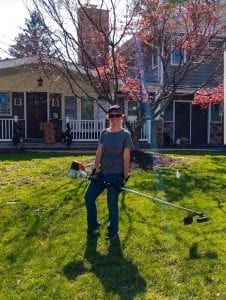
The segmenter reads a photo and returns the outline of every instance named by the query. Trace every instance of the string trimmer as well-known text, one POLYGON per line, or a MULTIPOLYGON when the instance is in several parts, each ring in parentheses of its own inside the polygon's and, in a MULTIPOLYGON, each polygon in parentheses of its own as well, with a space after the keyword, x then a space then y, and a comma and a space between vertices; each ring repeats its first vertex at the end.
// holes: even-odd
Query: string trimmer
MULTIPOLYGON (((191 209, 175 204, 166 201, 146 194, 142 193, 138 191, 127 188, 123 186, 124 187, 120 187, 120 190, 132 193, 162 204, 165 205, 169 206, 182 210, 186 211, 189 213, 183 218, 184 225, 187 225, 193 223, 193 217, 198 216, 196 221, 199 222, 205 222, 209 221, 209 219, 204 213, 195 211, 191 209)), ((68 172, 68 176, 74 178, 81 178, 91 180, 99 180, 97 176, 95 175, 86 173, 84 165, 80 163, 76 162, 72 162, 71 166, 68 172)), ((104 185, 105 183, 107 187, 110 183, 104 181, 104 185)))

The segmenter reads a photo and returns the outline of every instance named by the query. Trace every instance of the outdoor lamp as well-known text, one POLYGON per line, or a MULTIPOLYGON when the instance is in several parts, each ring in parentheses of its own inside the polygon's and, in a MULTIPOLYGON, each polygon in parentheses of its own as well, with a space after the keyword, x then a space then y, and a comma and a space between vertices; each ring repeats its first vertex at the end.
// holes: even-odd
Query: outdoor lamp
POLYGON ((18 116, 16 114, 14 117, 14 122, 16 122, 17 124, 18 120, 18 116))
POLYGON ((39 77, 38 81, 37 79, 38 86, 43 86, 43 81, 42 77, 39 77))

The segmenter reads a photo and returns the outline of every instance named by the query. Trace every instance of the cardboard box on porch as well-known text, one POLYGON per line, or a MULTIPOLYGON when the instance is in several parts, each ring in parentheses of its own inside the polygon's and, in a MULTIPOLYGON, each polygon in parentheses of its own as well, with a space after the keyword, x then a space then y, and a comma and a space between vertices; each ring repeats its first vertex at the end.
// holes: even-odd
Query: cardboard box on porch
POLYGON ((45 130, 43 131, 49 130, 53 130, 54 128, 54 124, 50 122, 40 122, 40 130, 45 130))
POLYGON ((46 144, 55 143, 55 130, 45 130, 44 133, 44 141, 46 144))

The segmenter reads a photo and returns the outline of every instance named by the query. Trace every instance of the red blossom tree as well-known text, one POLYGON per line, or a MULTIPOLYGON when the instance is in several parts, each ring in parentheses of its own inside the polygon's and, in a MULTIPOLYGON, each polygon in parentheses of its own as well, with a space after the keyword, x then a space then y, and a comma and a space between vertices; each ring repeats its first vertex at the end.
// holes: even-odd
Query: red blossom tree
MULTIPOLYGON (((137 28, 137 38, 141 41, 144 55, 144 60, 148 60, 150 54, 155 53, 158 57, 160 62, 161 76, 160 81, 161 85, 151 103, 152 114, 153 118, 159 116, 173 98, 177 89, 183 86, 187 76, 191 76, 200 70, 200 67, 204 64, 215 63, 215 73, 209 74, 208 83, 216 78, 216 74, 221 67, 223 62, 223 53, 222 49, 225 38, 222 34, 223 30, 223 26, 219 4, 215 1, 198 0, 178 1, 144 0, 140 0, 138 6, 136 7, 137 17, 135 24, 137 28), (172 66, 172 55, 177 53, 177 65, 172 66), (214 40, 220 36, 217 42, 214 40)), ((204 86, 207 82, 200 82, 200 86, 204 86)))
POLYGON ((224 88, 223 84, 220 84, 220 85, 214 88, 202 88, 197 91, 194 96, 193 104, 195 105, 199 105, 203 108, 205 109, 209 107, 209 105, 220 104, 224 102, 224 88))

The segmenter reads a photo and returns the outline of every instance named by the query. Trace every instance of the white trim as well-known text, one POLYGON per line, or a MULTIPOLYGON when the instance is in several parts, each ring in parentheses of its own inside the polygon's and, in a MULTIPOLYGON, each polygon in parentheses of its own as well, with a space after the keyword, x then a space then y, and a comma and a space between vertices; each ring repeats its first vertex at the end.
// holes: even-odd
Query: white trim
POLYGON ((24 92, 24 128, 25 126, 24 138, 27 139, 27 101, 26 92, 24 92))
POLYGON ((208 121, 207 126, 207 143, 210 144, 210 136, 211 130, 210 126, 211 120, 211 106, 209 103, 207 118, 208 118, 207 123, 208 121))
POLYGON ((151 55, 152 57, 152 69, 156 69, 158 66, 158 59, 159 61, 158 57, 159 58, 157 54, 156 53, 151 55), (154 57, 156 57, 156 64, 154 64, 154 57))

